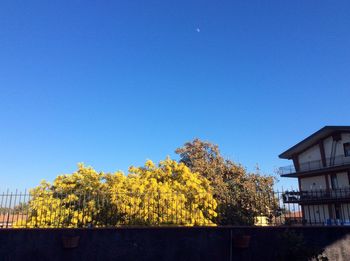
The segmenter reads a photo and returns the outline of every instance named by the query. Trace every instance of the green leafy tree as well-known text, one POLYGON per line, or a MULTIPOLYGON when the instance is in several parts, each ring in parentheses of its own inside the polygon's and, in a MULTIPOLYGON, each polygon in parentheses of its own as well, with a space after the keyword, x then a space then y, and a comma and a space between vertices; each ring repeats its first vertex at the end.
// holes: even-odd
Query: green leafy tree
POLYGON ((274 198, 273 191, 274 177, 261 175, 258 170, 256 173, 248 173, 244 167, 222 157, 218 146, 211 143, 202 141, 198 139, 194 139, 193 141, 185 143, 183 147, 176 149, 176 153, 180 155, 180 161, 188 166, 193 172, 197 172, 210 181, 213 188, 214 197, 218 200, 218 217, 217 222, 222 225, 233 224, 253 224, 255 217, 263 215, 271 217, 272 213, 278 208, 277 200, 274 198))

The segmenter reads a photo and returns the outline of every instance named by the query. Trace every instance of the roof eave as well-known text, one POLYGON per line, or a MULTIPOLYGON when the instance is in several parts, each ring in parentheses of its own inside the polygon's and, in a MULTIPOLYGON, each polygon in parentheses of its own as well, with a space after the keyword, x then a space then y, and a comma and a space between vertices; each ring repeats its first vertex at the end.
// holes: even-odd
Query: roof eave
POLYGON ((315 137, 320 136, 319 139, 321 139, 328 135, 330 132, 337 131, 350 131, 350 126, 326 126, 315 132, 306 138, 290 148, 279 155, 279 158, 284 159, 291 159, 293 156, 294 155, 301 151, 301 149, 297 149, 306 142, 312 141, 315 137), (322 135, 323 132, 326 135, 322 135))

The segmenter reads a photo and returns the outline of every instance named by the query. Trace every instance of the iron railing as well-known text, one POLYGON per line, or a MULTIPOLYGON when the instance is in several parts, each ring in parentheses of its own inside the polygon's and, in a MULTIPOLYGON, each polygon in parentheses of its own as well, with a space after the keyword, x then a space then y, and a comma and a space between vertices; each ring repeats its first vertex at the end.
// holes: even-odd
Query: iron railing
POLYGON ((13 227, 21 228, 44 227, 42 228, 57 227, 109 227, 129 225, 213 225, 214 214, 216 206, 216 200, 211 197, 201 200, 196 200, 195 197, 200 197, 205 195, 194 195, 187 198, 180 194, 157 193, 145 195, 141 194, 117 193, 110 195, 98 192, 58 193, 45 194, 46 192, 35 195, 26 192, 22 193, 17 191, 14 193, 8 192, 0 194, 0 227, 6 228, 13 227), (199 205, 206 204, 206 206, 199 205))
POLYGON ((325 202, 338 201, 336 202, 344 201, 348 201, 348 199, 350 203, 350 188, 340 188, 336 189, 324 189, 305 191, 286 191, 283 195, 283 202, 286 203, 291 203, 310 204, 316 202, 325 202))
POLYGON ((295 169, 294 165, 289 165, 287 166, 279 167, 278 170, 278 174, 280 175, 284 175, 289 174, 296 173, 296 169, 295 169))
POLYGON ((63 194, 52 194, 48 197, 42 194, 34 196, 27 192, 6 192, 0 193, 0 228, 78 228, 136 226, 182 226, 245 225, 272 226, 295 225, 350 225, 350 189, 329 191, 294 191, 276 192, 255 194, 253 198, 248 198, 248 202, 242 202, 242 198, 227 197, 218 199, 210 198, 200 201, 195 201, 203 195, 192 195, 193 198, 179 194, 133 195, 125 193, 117 193, 108 196, 97 193, 63 194), (333 200, 331 205, 329 200, 333 200))
MULTIPOLYGON (((337 166, 341 166, 350 164, 350 157, 348 156, 346 157, 342 155, 331 158, 326 158, 326 166, 323 166, 323 164, 322 160, 311 161, 309 162, 301 163, 300 166, 299 172, 316 170, 337 166)), ((279 168, 278 173, 281 175, 292 174, 297 172, 293 164, 288 166, 282 167, 279 168)))

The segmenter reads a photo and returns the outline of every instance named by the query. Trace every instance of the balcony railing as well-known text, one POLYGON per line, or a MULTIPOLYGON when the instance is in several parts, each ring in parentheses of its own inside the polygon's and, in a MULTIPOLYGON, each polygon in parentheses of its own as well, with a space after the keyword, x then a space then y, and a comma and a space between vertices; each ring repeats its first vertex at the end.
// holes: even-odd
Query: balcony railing
MULTIPOLYGON (((336 166, 340 166, 350 164, 350 156, 346 157, 342 155, 341 156, 337 156, 333 158, 326 158, 326 167, 323 166, 322 160, 319 160, 302 163, 300 165, 300 172, 306 171, 317 170, 330 167, 336 166)), ((291 174, 297 172, 294 166, 292 165, 288 165, 290 166, 281 167, 279 168, 278 173, 281 175, 291 174)))
POLYGON ((322 201, 329 201, 346 200, 350 200, 350 188, 338 188, 340 189, 325 190, 321 190, 299 191, 290 191, 284 192, 282 196, 283 202, 284 203, 310 203, 322 201))

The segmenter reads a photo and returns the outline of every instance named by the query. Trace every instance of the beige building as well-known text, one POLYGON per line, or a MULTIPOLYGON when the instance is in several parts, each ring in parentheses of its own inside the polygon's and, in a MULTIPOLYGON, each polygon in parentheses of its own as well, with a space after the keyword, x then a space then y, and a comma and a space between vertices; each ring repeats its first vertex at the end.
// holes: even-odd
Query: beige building
POLYGON ((301 207, 304 222, 310 224, 342 224, 346 225, 350 224, 350 126, 326 126, 279 155, 283 159, 288 159, 293 161, 293 165, 286 167, 280 168, 280 173, 282 177, 298 178, 299 192, 288 192, 283 196, 284 203, 298 203, 301 207))

